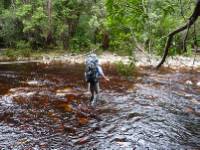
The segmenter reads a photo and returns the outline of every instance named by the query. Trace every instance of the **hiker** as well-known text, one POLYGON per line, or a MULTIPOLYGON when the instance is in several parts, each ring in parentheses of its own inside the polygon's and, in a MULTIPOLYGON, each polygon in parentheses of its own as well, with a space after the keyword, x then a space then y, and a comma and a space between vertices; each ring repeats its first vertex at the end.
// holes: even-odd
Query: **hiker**
POLYGON ((105 76, 105 74, 103 72, 102 68, 99 64, 98 58, 97 58, 96 54, 93 54, 89 55, 86 59, 86 63, 85 61, 86 66, 85 75, 86 82, 88 83, 88 89, 89 89, 91 93, 91 97, 90 101, 92 106, 95 106, 96 104, 97 98, 98 100, 99 88, 99 78, 102 77, 107 81, 109 81, 109 78, 105 76))

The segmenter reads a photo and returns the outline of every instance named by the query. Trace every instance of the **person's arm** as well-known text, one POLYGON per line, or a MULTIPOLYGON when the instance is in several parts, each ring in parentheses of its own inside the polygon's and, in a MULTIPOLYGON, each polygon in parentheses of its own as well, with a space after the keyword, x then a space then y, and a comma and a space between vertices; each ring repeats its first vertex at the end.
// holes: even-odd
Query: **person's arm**
POLYGON ((106 76, 105 75, 101 66, 98 66, 98 70, 100 75, 107 81, 109 81, 109 78, 106 76))

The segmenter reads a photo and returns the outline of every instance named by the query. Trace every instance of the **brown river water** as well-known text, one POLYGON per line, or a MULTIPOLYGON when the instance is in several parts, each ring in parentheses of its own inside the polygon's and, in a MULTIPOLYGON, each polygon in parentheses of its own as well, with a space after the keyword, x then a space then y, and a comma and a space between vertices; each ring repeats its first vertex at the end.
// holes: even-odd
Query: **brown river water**
POLYGON ((0 149, 11 150, 77 150, 81 149, 90 150, 111 150, 127 150, 143 150, 148 149, 153 150, 157 149, 170 150, 192 149, 196 150, 200 149, 200 86, 198 83, 200 80, 200 69, 193 71, 185 69, 180 70, 164 69, 158 71, 154 70, 149 67, 142 67, 138 69, 138 73, 132 77, 126 78, 119 75, 111 65, 104 65, 104 69, 111 81, 109 82, 101 81, 101 93, 95 110, 89 106, 89 94, 87 94, 87 88, 83 77, 84 67, 78 64, 72 65, 61 64, 47 65, 35 63, 27 63, 21 64, 0 65, 0 149))

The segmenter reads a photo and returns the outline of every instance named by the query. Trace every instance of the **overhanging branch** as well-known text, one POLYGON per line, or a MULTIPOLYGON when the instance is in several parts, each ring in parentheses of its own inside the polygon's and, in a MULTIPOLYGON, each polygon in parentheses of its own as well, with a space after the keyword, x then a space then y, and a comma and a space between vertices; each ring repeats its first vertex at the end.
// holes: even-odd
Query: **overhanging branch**
POLYGON ((197 0, 197 2, 194 10, 191 16, 186 24, 179 28, 174 31, 172 31, 168 36, 168 40, 167 38, 166 44, 164 50, 164 52, 162 58, 160 62, 157 66, 156 68, 158 68, 156 69, 160 68, 165 61, 169 51, 170 46, 174 36, 175 35, 180 32, 183 31, 188 28, 189 29, 195 22, 200 15, 200 0, 197 0))

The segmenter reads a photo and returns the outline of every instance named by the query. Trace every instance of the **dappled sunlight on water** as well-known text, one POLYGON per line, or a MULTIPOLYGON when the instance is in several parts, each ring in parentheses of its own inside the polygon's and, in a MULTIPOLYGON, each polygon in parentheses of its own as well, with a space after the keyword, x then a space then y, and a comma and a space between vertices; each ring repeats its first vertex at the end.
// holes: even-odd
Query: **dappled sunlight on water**
POLYGON ((96 109, 92 108, 89 104, 89 97, 83 76, 84 67, 81 65, 45 65, 33 63, 28 64, 4 65, 0 66, 0 83, 1 87, 0 98, 0 149, 84 149, 180 149, 200 149, 200 86, 197 84, 200 80, 200 75, 197 71, 191 71, 186 69, 176 70, 165 69, 157 71, 147 67, 140 67, 135 77, 127 78, 119 76, 114 68, 109 64, 104 66, 106 74, 111 78, 110 82, 101 81, 101 91, 99 100, 96 109))

